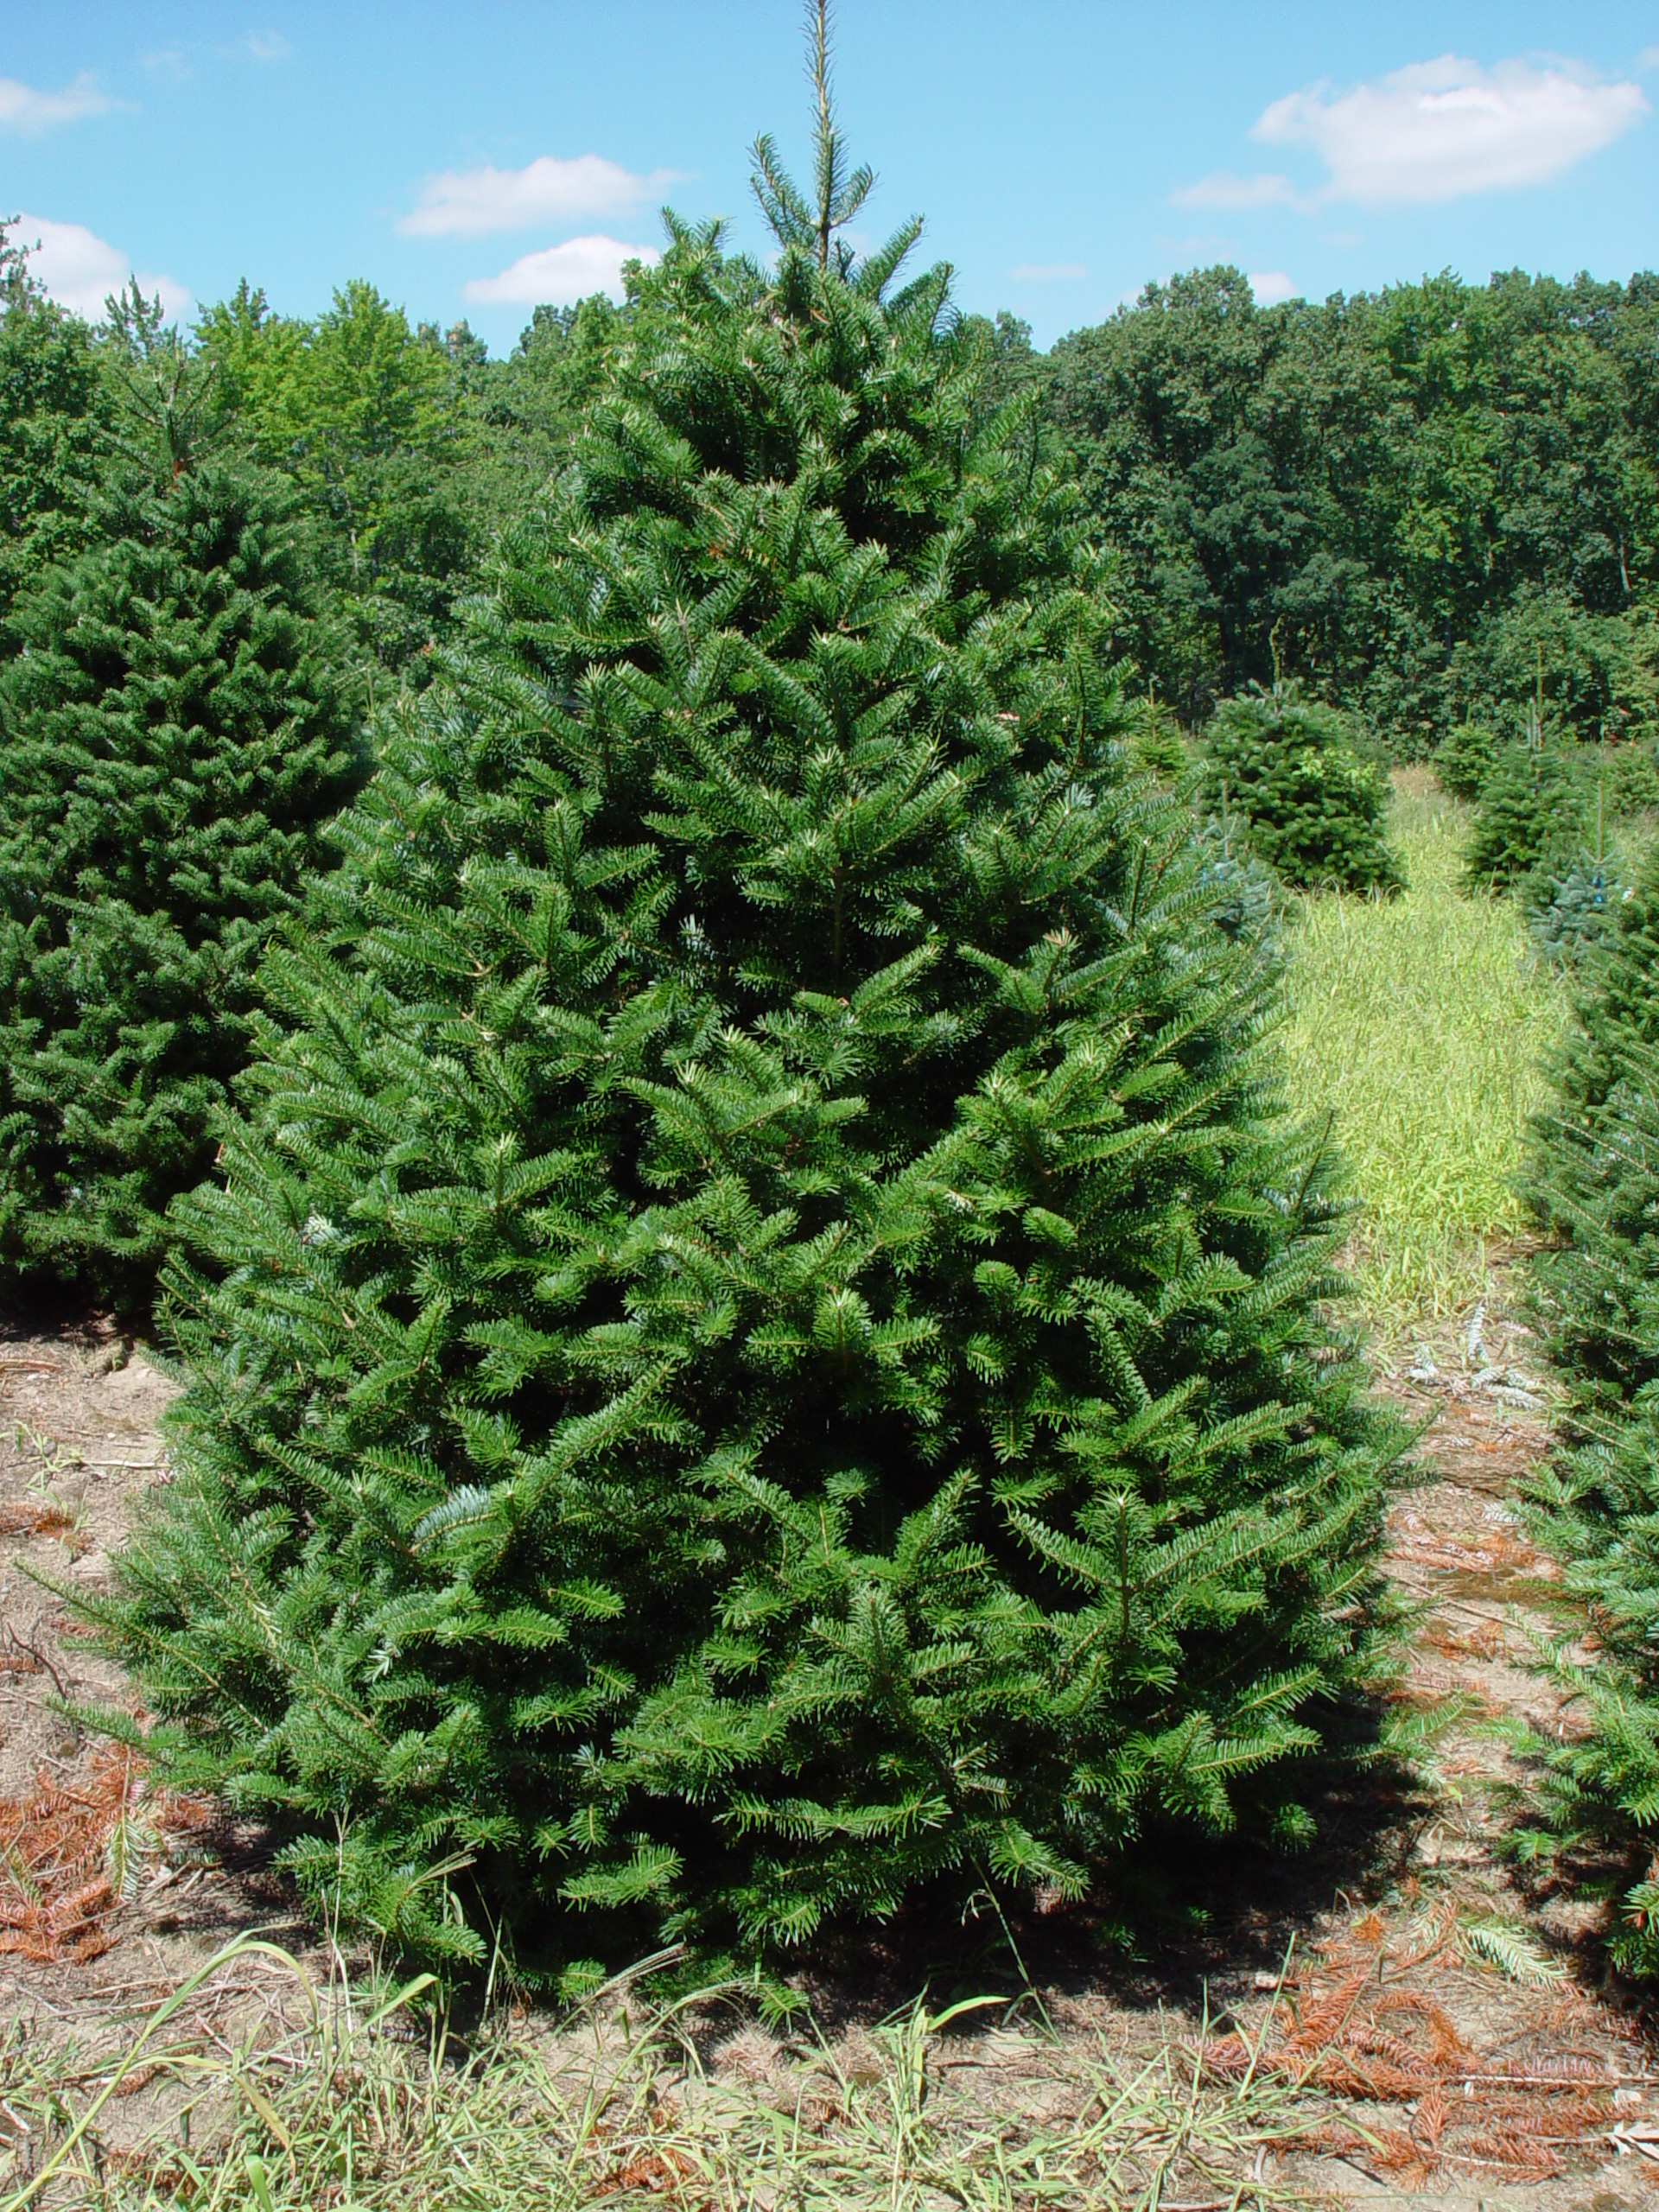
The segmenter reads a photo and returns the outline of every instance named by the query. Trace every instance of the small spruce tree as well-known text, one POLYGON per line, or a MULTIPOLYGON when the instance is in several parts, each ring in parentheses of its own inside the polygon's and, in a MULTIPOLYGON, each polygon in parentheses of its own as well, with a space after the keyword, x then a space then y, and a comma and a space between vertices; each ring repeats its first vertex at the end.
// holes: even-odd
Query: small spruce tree
POLYGON ((1620 874, 1610 852, 1606 835, 1605 777, 1598 781, 1592 839, 1563 871, 1548 874, 1535 906, 1530 931, 1535 949, 1554 966, 1571 970, 1581 969, 1608 947, 1616 928, 1621 894, 1620 874))
POLYGON ((1616 926, 1621 891, 1618 873, 1611 859, 1582 855, 1566 872, 1547 879, 1548 898, 1535 909, 1530 929, 1531 940, 1541 957, 1554 966, 1572 971, 1580 969, 1607 947, 1616 926))
POLYGON ((1256 855, 1249 842, 1247 821, 1230 810, 1224 792, 1219 794, 1220 811, 1198 822, 1196 842, 1199 882, 1211 903, 1211 919, 1229 938, 1250 939, 1276 950, 1277 935, 1286 904, 1285 891, 1274 874, 1256 855))
POLYGON ((661 266, 632 273, 632 311, 550 500, 505 542, 462 651, 388 721, 379 773, 340 825, 346 863, 267 964, 259 1050, 216 1182, 189 1205, 194 1262, 173 1272, 176 1329, 194 1377, 173 1429, 179 1468, 97 1618, 146 1687, 163 1768, 289 1825, 290 1864, 346 1915, 443 1956, 477 1955, 485 1910, 567 1988, 665 1936, 758 1955, 935 1886, 1007 1897, 1040 1885, 1074 1897, 1160 1823, 1306 1836, 1311 1774, 1374 1658, 1379 1523, 1396 1434, 1320 1316, 1338 1218, 1323 1137, 1282 1120, 1261 1042, 1272 972, 1209 921, 1185 808, 1131 770, 1112 666, 1107 562, 1044 455, 1029 395, 984 416, 982 360, 947 314, 947 271, 897 284, 915 224, 861 262, 841 234, 866 194, 830 117, 821 11, 815 191, 803 195, 760 141, 756 189, 780 249, 772 276, 676 223, 661 266))
POLYGON ((169 1201, 200 1179, 214 1156, 210 1122, 245 1055, 256 963, 272 924, 294 908, 304 872, 320 858, 321 824, 349 793, 358 757, 353 694, 334 667, 334 633, 313 605, 283 488, 260 473, 210 461, 111 489, 94 509, 92 543, 18 598, 10 618, 22 649, 0 674, 0 1264, 143 1307, 154 1284, 169 1201))
POLYGON ((1466 721, 1448 731, 1432 755, 1434 770, 1444 790, 1464 801, 1476 800, 1501 748, 1497 732, 1489 722, 1466 721))
POLYGON ((1379 771, 1355 753, 1344 718, 1289 683, 1224 702, 1206 735, 1207 779, 1214 800, 1235 807, 1247 818, 1249 846, 1256 856, 1291 887, 1392 893, 1402 888, 1404 878, 1383 835, 1387 783, 1379 771))
POLYGON ((1545 739, 1526 743, 1512 742, 1502 747, 1480 785, 1473 827, 1465 855, 1465 871, 1471 884, 1483 889, 1516 893, 1529 909, 1548 900, 1551 871, 1564 872, 1579 842, 1580 798, 1562 745, 1545 739))

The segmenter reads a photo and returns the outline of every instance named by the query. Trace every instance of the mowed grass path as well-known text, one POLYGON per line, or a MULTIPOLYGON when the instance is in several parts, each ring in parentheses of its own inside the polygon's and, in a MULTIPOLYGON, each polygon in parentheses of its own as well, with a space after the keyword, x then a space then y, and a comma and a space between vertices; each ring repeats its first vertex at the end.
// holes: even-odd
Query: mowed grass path
POLYGON ((1452 1311, 1484 1293, 1488 1241, 1507 1239, 1526 1225, 1518 1191, 1530 1117, 1546 1099, 1546 1064, 1561 1033, 1570 1005, 1566 985, 1532 957, 1523 920, 1511 902, 1466 893, 1461 867, 1470 810, 1442 793, 1425 771, 1406 771, 1396 776, 1389 834, 1408 871, 1408 892, 1391 903, 1327 893, 1299 899, 1290 922, 1289 1021, 1283 1041, 1291 1102, 1304 1113, 1336 1109, 1336 1132, 1362 1201, 1352 1274, 1366 1307, 1385 1322, 1452 1311))

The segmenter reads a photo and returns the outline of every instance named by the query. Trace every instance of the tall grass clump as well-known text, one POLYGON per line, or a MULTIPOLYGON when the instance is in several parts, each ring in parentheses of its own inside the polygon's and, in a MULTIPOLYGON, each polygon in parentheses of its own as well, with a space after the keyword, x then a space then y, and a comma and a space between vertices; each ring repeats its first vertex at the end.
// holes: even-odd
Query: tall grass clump
POLYGON ((1544 1065, 1561 1034, 1568 1002, 1565 986, 1532 956, 1525 920, 1510 900, 1465 890, 1468 811, 1418 771, 1397 777, 1389 823, 1390 844, 1402 855, 1410 888, 1389 902, 1329 893, 1299 901, 1290 929, 1287 1079, 1293 1101, 1307 1111, 1337 1101, 1338 1132, 1363 1200, 1354 1275, 1363 1301, 1385 1319, 1445 1313, 1482 1293, 1487 1243, 1522 1232, 1529 1218, 1517 1185, 1526 1161, 1530 1120, 1547 1097, 1544 1065))
MULTIPOLYGON (((1007 2017, 1006 1998, 975 1995, 933 2007, 924 1999, 836 2047, 800 2021, 785 2045, 745 2023, 742 1991, 720 1986, 664 1999, 648 1975, 623 1974, 558 2027, 494 2007, 461 2038, 423 1985, 353 1986, 338 1969, 315 1992, 289 1954, 244 1936, 228 1945, 154 2010, 120 2055, 8 2031, 0 2034, 0 2074, 13 2131, 0 2138, 0 2212, 588 2212, 596 2208, 789 2206, 792 2212, 915 2212, 934 2203, 971 2212, 1077 2212, 1235 2201, 1255 2212, 1302 2200, 1250 2175, 1329 2117, 1328 2099, 1280 2065, 1208 2066, 1240 2040, 1200 2022, 1163 2022, 1134 2050, 1004 2034, 995 2056, 973 2031, 1007 2017), (232 2042, 211 2005, 232 1977, 252 1974, 264 2002, 260 2027, 232 2042), (119 2147, 99 2133, 119 2112, 119 2147)), ((1268 2022, 1245 2048, 1260 2053, 1268 2022)))

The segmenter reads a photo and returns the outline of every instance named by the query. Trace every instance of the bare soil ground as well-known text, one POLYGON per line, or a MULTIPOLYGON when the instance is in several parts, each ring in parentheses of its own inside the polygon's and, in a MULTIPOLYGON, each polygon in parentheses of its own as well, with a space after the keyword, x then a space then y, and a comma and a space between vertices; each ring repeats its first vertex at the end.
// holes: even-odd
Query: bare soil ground
MULTIPOLYGON (((1527 1661, 1529 1633, 1565 1620, 1551 1566, 1526 1542, 1510 1504, 1518 1477, 1546 1449, 1548 1408, 1523 1326, 1496 1300, 1477 1325, 1453 1324, 1382 1363, 1378 1386, 1428 1425, 1420 1450, 1429 1479, 1398 1501, 1391 1522, 1391 1573, 1416 1611, 1402 1700, 1443 1720, 1414 1786, 1365 1789, 1334 1806, 1320 1849, 1287 1876, 1239 1865, 1220 1880, 1205 1936, 1142 1967, 1109 1967, 1062 1918, 1033 1923, 1029 1955, 1042 2000, 965 2019, 927 2054, 931 2127, 989 2127, 1001 2153, 1032 2129, 1100 2126, 1103 2082, 1162 2066, 1176 2093, 1213 2106, 1249 2082, 1284 2089, 1274 2120, 1239 2137, 1236 2168, 1217 2175, 1214 2153, 1170 2152, 1160 2206, 1430 2203, 1515 2212, 1616 2212, 1659 2202, 1659 2068, 1651 2026, 1607 1978, 1599 1941, 1604 1909, 1516 1871, 1501 1847, 1536 1779, 1519 1724, 1551 1734, 1574 1723, 1527 1661)), ((63 1706, 99 1701, 139 1711, 130 1687, 75 1632, 62 1592, 98 1586, 147 1489, 169 1478, 159 1422, 173 1385, 110 1331, 35 1319, 0 1329, 0 2193, 16 2188, 152 2012, 240 1930, 267 1929, 327 1980, 327 1955, 297 1921, 257 1832, 155 1795, 137 1764, 79 1727, 63 1706), (51 2054, 59 2120, 22 2095, 51 2054)), ((814 1990, 823 2039, 789 2043, 713 2012, 659 2060, 669 2104, 734 2096, 833 2133, 854 2087, 893 2061, 880 2016, 916 1995, 896 1952, 855 1986, 814 1990)), ((293 1977, 267 1957, 245 1955, 180 2012, 168 2043, 210 2059, 297 2031, 293 1977)), ((105 2154, 160 2179, 186 2094, 176 2071, 137 2069, 99 2123, 105 2154)), ((538 2042, 556 2072, 595 2064, 620 2031, 610 2012, 556 2031, 520 2014, 511 2031, 538 2042)), ((662 2163, 595 2176, 594 2198, 693 2202, 662 2163)), ((1152 2152, 1138 2166, 1076 2199, 1103 2206, 1147 2202, 1152 2152)))

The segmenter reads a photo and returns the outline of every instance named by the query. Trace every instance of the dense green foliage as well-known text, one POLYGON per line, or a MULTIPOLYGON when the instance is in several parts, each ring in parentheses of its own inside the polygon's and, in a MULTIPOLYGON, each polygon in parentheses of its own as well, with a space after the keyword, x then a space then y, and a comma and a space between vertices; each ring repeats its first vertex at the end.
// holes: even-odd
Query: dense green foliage
POLYGON ((183 337, 131 286, 94 330, 53 304, 28 275, 27 245, 0 232, 0 1268, 48 1271, 142 1311, 165 1243, 164 1211, 213 1162, 212 1121, 243 1060, 259 951, 324 855, 321 826, 360 778, 364 700, 418 677, 497 526, 556 464, 565 428, 619 318, 606 301, 564 315, 539 310, 512 360, 488 365, 468 333, 416 332, 368 286, 352 285, 312 324, 273 318, 247 287, 183 337))
MULTIPOLYGON (((942 274, 895 292, 899 251, 856 265, 838 230, 864 192, 825 130, 813 207, 760 149, 760 194, 782 249, 773 276, 687 232, 621 302, 542 309, 505 360, 352 283, 319 315, 281 315, 248 283, 180 338, 132 291, 92 329, 47 301, 0 232, 0 1264, 142 1309, 169 1249, 174 1323, 196 1377, 179 1418, 180 1471, 101 1618, 162 1718, 156 1754, 285 1827, 302 1879, 359 1923, 463 1957, 494 1917, 531 1964, 568 1978, 669 1936, 753 1956, 934 1888, 1072 1895, 1179 1823, 1303 1836, 1311 1779, 1371 1662, 1385 1427, 1319 1318, 1338 1217, 1320 1144, 1285 1122, 1271 1074, 1282 884, 1395 891, 1376 759, 1428 754, 1478 809, 1470 874, 1531 907, 1535 943, 1585 993, 1536 1200, 1560 1238, 1540 1279, 1574 1409, 1535 1509, 1604 1637, 1590 1738, 1556 1762, 1567 1817, 1630 1843, 1659 1804, 1651 1621, 1659 1578, 1654 1071, 1659 888, 1586 828, 1659 804, 1659 279, 1426 283, 1263 310, 1236 270, 1182 276, 1041 357, 1013 317, 954 319, 942 274), (331 844, 324 826, 371 765, 383 765, 331 844)), ((1424 924, 1395 903, 1361 918, 1399 942, 1424 924)), ((1422 1149, 1421 1121, 1389 1109, 1387 1142, 1422 1149)))
POLYGON ((1111 657, 1108 570, 1071 489, 1033 460, 1030 403, 986 412, 979 334, 950 322, 944 271, 893 289, 912 229, 861 264, 836 234, 864 190, 823 124, 814 209, 760 145, 758 188, 781 248, 774 276, 683 231, 639 294, 549 501, 507 537, 458 650, 382 723, 380 772, 341 826, 345 863, 267 967, 258 1049, 217 1181, 190 1203, 175 1322, 194 1376, 173 1432, 179 1467, 100 1618, 160 1719, 151 1752, 288 1827, 298 1874, 353 1918, 448 1955, 478 1956, 491 1914, 531 1966, 582 1984, 584 1956, 632 1957, 658 1936, 760 1954, 942 1885, 957 1897, 1082 1891, 1165 1824, 1306 1836, 1313 1775, 1374 1661, 1378 1531, 1394 1431, 1320 1315, 1338 1224, 1321 1138, 1283 1120, 1262 1036, 1275 973, 1253 936, 1231 943, 1209 919, 1186 810, 1131 766, 1111 657))
MULTIPOLYGON (((1619 1172, 1616 1153, 1598 1151, 1602 1133, 1618 1119, 1620 1100, 1629 1100, 1634 1071, 1644 1081, 1648 1062, 1659 1047, 1659 848, 1655 848, 1616 911, 1617 925, 1606 957, 1592 968, 1578 1004, 1578 1019, 1557 1071, 1557 1109, 1541 1128, 1538 1202, 1546 1222, 1571 1230, 1575 1213, 1598 1211, 1586 1195, 1619 1172)), ((1557 1263, 1568 1272, 1550 1295, 1562 1364, 1593 1388, 1599 1402, 1617 1408, 1659 1373, 1659 1346, 1646 1351, 1631 1310, 1616 1300, 1580 1294, 1572 1243, 1563 1256, 1542 1255, 1537 1263, 1545 1285, 1555 1284, 1557 1263)))
POLYGON ((1427 751, 1473 709, 1490 720, 1516 721, 1541 678, 1549 713, 1579 737, 1620 737, 1652 725, 1656 704, 1652 612, 1658 580, 1659 279, 1643 273, 1624 284, 1500 276, 1481 287, 1446 276, 1368 296, 1258 308, 1242 271, 1215 268, 1148 287, 1138 304, 1064 340, 1034 368, 1094 509, 1122 556, 1122 639, 1142 671, 1197 723, 1211 702, 1273 674, 1276 636, 1287 670, 1369 721, 1407 757, 1427 751))
POLYGON ((3 626, 19 587, 36 577, 43 563, 76 549, 99 477, 100 432, 106 424, 110 400, 92 338, 85 323, 49 301, 27 272, 28 240, 10 238, 0 224, 0 646, 10 645, 3 626))
MULTIPOLYGON (((1579 740, 1652 737, 1659 714, 1658 283, 1644 274, 1624 284, 1500 276, 1481 287, 1444 276, 1370 295, 1258 308, 1243 273, 1224 267, 1178 277, 1042 356, 1013 317, 979 320, 982 416, 1014 395, 1038 401, 1037 447, 1075 469, 1092 512, 1120 556, 1117 637, 1140 673, 1196 728, 1215 703, 1283 667, 1413 758, 1468 718, 1513 733, 1539 694, 1552 724, 1579 740)), ((217 378, 216 406, 238 448, 291 474, 320 521, 329 581, 356 613, 361 641, 385 667, 415 680, 495 531, 551 469, 633 309, 597 298, 576 308, 540 308, 512 355, 493 361, 466 326, 414 325, 370 284, 355 282, 315 318, 276 315, 249 284, 203 316, 194 341, 217 378)), ((30 293, 27 315, 8 309, 13 436, 29 449, 7 527, 80 511, 99 404, 99 337, 30 293)))
POLYGON ((205 315, 196 336, 202 360, 215 378, 215 404, 239 448, 290 475, 323 531, 319 545, 327 581, 355 613, 365 645, 391 671, 418 675, 422 653, 449 628, 455 606, 494 534, 556 465, 565 432, 619 321, 603 297, 564 314, 539 308, 512 357, 493 364, 463 323, 442 340, 431 326, 415 327, 370 284, 348 284, 323 315, 309 321, 271 315, 262 295, 246 286, 205 315))
POLYGON ((1531 940, 1542 959, 1568 970, 1579 969, 1608 945, 1616 927, 1622 887, 1617 869, 1607 858, 1587 855, 1559 874, 1548 877, 1531 918, 1531 940))
POLYGON ((1298 887, 1332 887, 1352 891, 1396 891, 1403 885, 1399 868, 1386 842, 1382 823, 1388 783, 1378 769, 1356 754, 1343 720, 1333 709, 1305 696, 1294 683, 1231 699, 1224 704, 1206 732, 1208 785, 1218 803, 1235 805, 1245 817, 1253 853, 1286 882, 1298 887))
POLYGON ((1467 870, 1472 885, 1498 890, 1526 888, 1535 899, 1548 897, 1548 873, 1553 863, 1566 867, 1577 842, 1579 795, 1565 750, 1559 742, 1510 743, 1500 747, 1480 785, 1474 825, 1466 854, 1467 870))
POLYGON ((1476 721, 1461 722, 1448 732, 1435 752, 1434 768, 1441 785, 1454 797, 1468 802, 1478 798, 1482 785, 1494 766, 1503 742, 1498 731, 1490 723, 1476 721))
POLYGON ((209 1125, 245 1049, 253 972, 270 925, 295 906, 304 871, 320 858, 319 827, 349 790, 356 706, 330 668, 331 636, 311 607, 283 485, 247 470, 213 463, 102 498, 88 521, 91 543, 74 558, 49 568, 10 609, 20 651, 0 671, 0 1258, 13 1268, 45 1268, 99 1294, 144 1300, 163 1246, 165 1208, 208 1170, 216 1144, 209 1125))
POLYGON ((1535 1482, 1531 1510, 1535 1530, 1564 1562, 1567 1587, 1586 1605, 1599 1646, 1592 1664, 1560 1654, 1557 1669, 1580 1699, 1588 1730, 1551 1754, 1557 1809, 1567 1832, 1604 1838, 1621 1847, 1643 1875, 1625 1894, 1613 1951, 1628 1969, 1659 1974, 1659 1875, 1650 1865, 1652 1827, 1659 1808, 1659 855, 1653 856, 1618 913, 1618 928, 1580 1006, 1579 1027, 1560 1067, 1557 1111, 1541 1129, 1534 1197, 1541 1217, 1560 1241, 1537 1262, 1539 1296, 1554 1354, 1572 1393, 1555 1461, 1535 1482))

